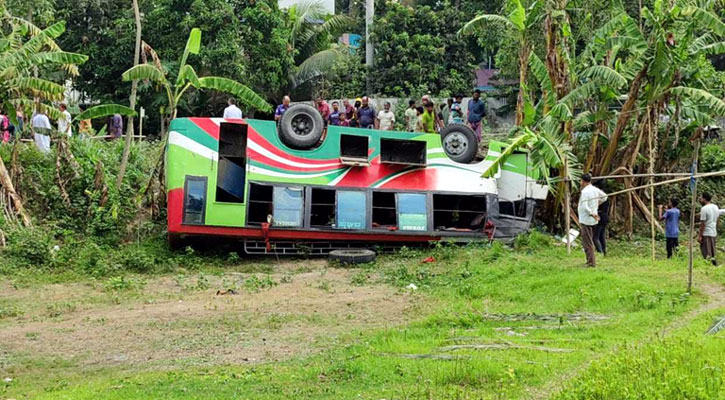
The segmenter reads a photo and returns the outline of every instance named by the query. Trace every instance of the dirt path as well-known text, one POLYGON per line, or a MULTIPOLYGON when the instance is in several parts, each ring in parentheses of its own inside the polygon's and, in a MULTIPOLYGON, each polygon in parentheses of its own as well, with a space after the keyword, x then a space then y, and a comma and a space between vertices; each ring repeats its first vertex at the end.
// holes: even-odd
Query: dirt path
MULTIPOLYGON (((725 286, 718 284, 708 282, 702 277, 698 280, 701 282, 695 289, 701 291, 707 298, 706 302, 680 316, 662 328, 661 335, 668 335, 675 331, 688 325, 696 318, 701 315, 710 311, 725 307, 725 286)), ((581 373, 585 371, 594 362, 602 357, 606 357, 609 352, 604 352, 588 361, 574 370, 571 370, 559 376, 542 387, 530 389, 528 398, 532 400, 543 400, 548 399, 562 389, 564 384, 576 378, 581 373)))
POLYGON ((23 358, 38 360, 62 360, 79 368, 113 366, 155 368, 194 365, 215 365, 273 361, 309 354, 334 345, 336 336, 356 330, 398 325, 406 320, 406 311, 412 307, 412 296, 383 285, 366 284, 358 286, 352 284, 353 276, 359 271, 327 268, 325 262, 320 260, 278 265, 269 277, 265 274, 226 274, 220 277, 187 277, 183 284, 178 278, 166 277, 152 280, 135 296, 120 299, 100 285, 77 284, 57 285, 31 289, 2 288, 0 302, 11 297, 28 310, 23 316, 0 323, 0 371, 19 368, 23 358), (216 295, 217 288, 228 287, 231 282, 239 287, 237 295, 216 295), (207 289, 198 290, 199 279, 206 281, 207 289), (270 282, 276 283, 271 287, 264 287, 270 282))

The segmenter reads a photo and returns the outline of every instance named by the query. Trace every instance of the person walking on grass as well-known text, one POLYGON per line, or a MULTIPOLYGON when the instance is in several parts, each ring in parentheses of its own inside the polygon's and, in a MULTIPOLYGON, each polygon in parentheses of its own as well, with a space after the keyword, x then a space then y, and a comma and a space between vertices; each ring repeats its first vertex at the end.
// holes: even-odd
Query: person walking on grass
POLYGON ((667 208, 663 215, 663 205, 659 205, 659 219, 665 221, 665 230, 666 244, 667 258, 669 259, 677 252, 677 248, 679 245, 679 227, 680 211, 678 208, 679 200, 676 198, 671 198, 667 208))
POLYGON ((594 234, 595 228, 600 219, 598 212, 599 206, 608 199, 607 195, 601 190, 591 184, 592 178, 590 174, 583 174, 581 178, 581 188, 580 197, 578 205, 578 215, 581 226, 582 234, 582 243, 583 249, 586 255, 586 263, 587 267, 596 267, 596 260, 594 238, 594 234))
POLYGON ((32 117, 31 124, 31 129, 33 133, 35 143, 37 147, 41 152, 46 153, 50 152, 50 146, 51 140, 50 136, 52 127, 49 119, 43 110, 38 110, 36 114, 32 117))
POLYGON ((711 203, 712 197, 710 193, 704 192, 701 197, 700 202, 702 206, 700 213, 700 223, 698 240, 701 246, 701 251, 704 259, 711 261, 714 266, 717 266, 716 255, 717 221, 720 214, 720 211, 717 205, 711 203))
POLYGON ((473 97, 468 103, 467 117, 467 121, 471 129, 474 130, 479 141, 481 140, 481 134, 482 136, 481 127, 482 121, 485 116, 485 103, 480 99, 481 91, 477 88, 473 93, 473 97))

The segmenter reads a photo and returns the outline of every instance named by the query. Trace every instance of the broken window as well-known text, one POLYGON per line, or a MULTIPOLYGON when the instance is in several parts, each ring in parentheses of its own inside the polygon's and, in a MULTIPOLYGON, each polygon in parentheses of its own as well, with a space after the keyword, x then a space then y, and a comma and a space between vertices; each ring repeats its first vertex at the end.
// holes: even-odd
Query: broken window
POLYGON ((524 199, 523 200, 513 202, 509 201, 499 201, 499 212, 501 215, 505 215, 519 217, 526 217, 526 203, 524 199))
POLYGON ((486 195, 460 195, 434 194, 433 198, 434 218, 433 223, 436 230, 471 231, 483 228, 486 217, 486 195))
POLYGON ((426 141, 394 139, 381 138, 381 144, 380 151, 381 163, 388 164, 397 164, 423 166, 426 165, 427 145, 426 141))
POLYGON ((315 227, 334 227, 336 215, 335 212, 335 200, 336 202, 335 190, 316 188, 312 188, 310 198, 310 226, 315 227))
POLYGON ((251 225, 257 225, 268 222, 268 217, 272 216, 274 211, 273 206, 273 187, 268 185, 251 184, 250 189, 248 205, 248 223, 251 225))
POLYGON ((428 231, 427 216, 427 195, 418 193, 399 193, 397 196, 399 229, 402 231, 428 231))
POLYGON ((217 168, 217 178, 216 201, 221 202, 244 203, 245 175, 246 148, 247 136, 247 125, 231 123, 220 123, 219 150, 219 156, 217 168))
POLYGON ((372 229, 389 229, 397 227, 396 200, 395 192, 378 192, 376 191, 372 193, 372 229))
POLYGON ((340 229, 352 229, 359 230, 366 229, 367 223, 366 213, 367 209, 366 202, 366 193, 362 191, 337 191, 337 223, 336 227, 340 229))
POLYGON ((183 220, 183 224, 204 224, 205 218, 206 199, 207 193, 207 177, 186 176, 184 191, 183 220))
POLYGON ((273 226, 278 227, 301 227, 303 224, 304 189, 300 187, 274 187, 273 194, 273 226))

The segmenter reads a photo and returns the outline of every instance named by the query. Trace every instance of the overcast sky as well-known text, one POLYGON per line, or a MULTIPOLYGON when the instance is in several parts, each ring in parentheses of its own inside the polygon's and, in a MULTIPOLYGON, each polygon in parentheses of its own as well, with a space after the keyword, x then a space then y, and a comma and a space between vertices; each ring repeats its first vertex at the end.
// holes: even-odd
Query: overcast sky
MULTIPOLYGON (((279 0, 278 3, 280 8, 286 8, 290 6, 291 5, 301 2, 303 0, 279 0)), ((334 6, 335 0, 322 0, 322 2, 325 7, 330 14, 334 14, 334 6)))

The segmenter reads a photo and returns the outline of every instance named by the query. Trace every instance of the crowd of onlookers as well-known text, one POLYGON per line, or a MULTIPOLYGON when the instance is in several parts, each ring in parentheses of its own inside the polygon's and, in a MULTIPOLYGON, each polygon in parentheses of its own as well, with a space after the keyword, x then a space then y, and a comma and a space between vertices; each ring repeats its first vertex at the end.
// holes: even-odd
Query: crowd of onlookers
MULTIPOLYGON (((440 133, 448 124, 467 124, 475 133, 480 141, 481 135, 481 128, 485 115, 486 109, 479 90, 474 90, 473 97, 469 100, 465 114, 463 106, 463 95, 456 95, 437 107, 430 95, 424 95, 419 103, 414 100, 410 100, 403 114, 404 131, 413 132, 440 133)), ((384 102, 382 110, 377 111, 367 96, 363 96, 352 101, 346 99, 341 102, 334 101, 330 104, 322 98, 316 98, 315 105, 326 126, 333 126, 354 127, 366 129, 396 130, 396 114, 391 110, 392 106, 389 101, 384 102)), ((289 96, 285 96, 275 111, 275 120, 279 121, 290 106, 291 100, 289 96)), ((223 116, 227 117, 228 107, 223 116)))
MULTIPOLYGON (((37 111, 32 114, 29 121, 29 129, 27 129, 26 117, 22 111, 17 110, 14 121, 0 110, 0 143, 8 143, 22 138, 28 131, 39 150, 46 152, 50 150, 51 138, 54 128, 45 108, 37 107, 37 111)), ((55 131, 68 137, 72 137, 74 133, 73 128, 73 120, 66 104, 62 102, 58 107, 59 116, 56 121, 55 131)), ((106 138, 113 139, 121 138, 123 131, 123 119, 121 115, 116 114, 108 118, 106 138)), ((82 137, 93 136, 93 131, 91 120, 85 119, 78 122, 78 134, 82 137)))

